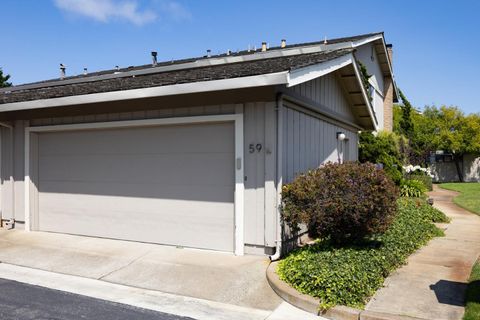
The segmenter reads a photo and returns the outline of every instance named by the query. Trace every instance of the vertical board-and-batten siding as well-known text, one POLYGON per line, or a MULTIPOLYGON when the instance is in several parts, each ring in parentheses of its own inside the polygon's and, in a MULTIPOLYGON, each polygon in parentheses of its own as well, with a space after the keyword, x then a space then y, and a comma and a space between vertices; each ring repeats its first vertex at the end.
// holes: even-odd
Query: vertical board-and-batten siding
POLYGON ((8 128, 2 127, 1 132, 1 186, 1 204, 2 219, 16 219, 20 221, 24 221, 24 136, 24 128, 28 125, 28 121, 16 120, 12 129, 8 128))
MULTIPOLYGON (((275 166, 274 156, 275 152, 275 130, 274 126, 275 102, 255 102, 245 104, 244 108, 245 156, 244 154, 245 168, 245 243, 260 247, 267 246, 275 246, 274 230, 265 230, 266 223, 270 226, 274 226, 275 194, 274 188, 275 166), (248 153, 249 143, 262 144, 261 152, 248 153)), ((24 192, 23 188, 24 174, 24 129, 28 122, 22 121, 16 121, 12 139, 9 128, 1 128, 2 140, 2 157, 1 162, 2 168, 1 200, 2 219, 13 218, 20 222, 24 222, 24 192), (12 140, 14 144, 13 159, 11 149, 12 140), (15 165, 12 172, 12 160, 15 165)), ((168 108, 140 111, 133 111, 136 106, 132 105, 132 111, 127 112, 96 114, 89 114, 78 116, 68 116, 34 119, 30 120, 30 126, 39 126, 71 124, 160 118, 196 116, 235 113, 235 104, 196 106, 180 108, 168 108)), ((263 250, 259 249, 254 252, 263 253, 263 250)), ((21 224, 16 226, 22 228, 21 224)))
POLYGON ((294 93, 325 107, 330 110, 344 117, 344 119, 349 121, 354 122, 354 116, 350 105, 345 97, 345 94, 337 78, 334 73, 331 73, 321 77, 298 85, 289 89, 294 92, 294 93))
MULTIPOLYGON (((299 174, 318 167, 322 164, 328 162, 358 160, 358 153, 357 149, 358 139, 357 131, 348 128, 349 126, 343 127, 315 116, 313 112, 302 112, 302 107, 289 102, 284 104, 283 113, 283 134, 282 138, 283 144, 282 173, 284 182, 290 182, 299 174), (337 132, 346 133, 347 139, 341 143, 336 137, 337 132)), ((306 99, 321 105, 342 116, 344 120, 354 122, 354 116, 350 105, 338 80, 334 74, 328 74, 324 76, 291 88, 292 91, 306 99)))
POLYGON ((275 246, 275 237, 274 232, 275 220, 275 171, 276 142, 275 115, 275 102, 270 102, 260 103, 246 103, 244 108, 245 122, 245 145, 244 149, 245 157, 245 190, 244 194, 245 202, 245 226, 249 226, 245 233, 245 244, 257 245, 275 246))
POLYGON ((350 161, 357 160, 357 133, 335 125, 306 113, 290 108, 286 104, 283 114, 283 167, 282 171, 285 183, 291 182, 297 175, 318 167, 327 162, 350 161), (341 143, 336 137, 337 132, 344 132, 348 138, 341 143))

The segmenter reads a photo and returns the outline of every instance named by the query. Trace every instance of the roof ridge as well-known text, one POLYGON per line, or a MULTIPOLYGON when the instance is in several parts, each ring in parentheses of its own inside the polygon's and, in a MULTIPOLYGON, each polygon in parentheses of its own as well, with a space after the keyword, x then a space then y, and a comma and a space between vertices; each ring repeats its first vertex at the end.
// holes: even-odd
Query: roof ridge
MULTIPOLYGON (((47 85, 51 83, 76 79, 87 79, 90 77, 100 76, 118 73, 122 73, 153 68, 158 68, 184 64, 189 63, 193 63, 210 59, 215 59, 232 57, 241 57, 263 52, 259 49, 253 50, 243 50, 229 54, 223 53, 224 54, 213 55, 209 57, 205 56, 194 57, 167 61, 160 61, 154 66, 147 64, 117 69, 108 69, 92 72, 87 75, 75 75, 66 77, 64 79, 56 78, 11 86, 10 89, 17 87, 43 84, 47 85)), ((326 45, 336 44, 370 37, 382 34, 383 36, 383 32, 372 32, 374 33, 369 33, 346 37, 343 37, 328 39, 326 45)), ((319 44, 325 44, 325 40, 320 41, 316 41, 299 43, 288 45, 284 48, 277 46, 269 48, 267 52, 274 52, 280 50, 286 50, 306 46, 313 46, 319 44)), ((266 57, 263 59, 270 59, 273 57, 266 57)))

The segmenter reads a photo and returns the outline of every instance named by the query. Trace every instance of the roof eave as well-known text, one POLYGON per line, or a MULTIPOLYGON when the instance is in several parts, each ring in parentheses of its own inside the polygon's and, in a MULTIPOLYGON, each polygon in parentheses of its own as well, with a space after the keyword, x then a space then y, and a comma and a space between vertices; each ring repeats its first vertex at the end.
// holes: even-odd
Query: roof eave
POLYGON ((154 87, 137 89, 114 91, 81 95, 26 101, 0 104, 0 112, 4 112, 45 108, 77 105, 115 101, 147 98, 165 96, 207 92, 236 89, 256 87, 270 86, 288 83, 288 70, 282 72, 272 73, 253 76, 216 80, 195 82, 154 87))
POLYGON ((364 86, 362 81, 362 77, 359 69, 357 65, 357 63, 353 63, 353 67, 355 72, 360 91, 361 91, 363 99, 367 107, 368 113, 372 122, 372 126, 373 130, 378 130, 379 127, 377 118, 372 104, 368 94, 364 86))

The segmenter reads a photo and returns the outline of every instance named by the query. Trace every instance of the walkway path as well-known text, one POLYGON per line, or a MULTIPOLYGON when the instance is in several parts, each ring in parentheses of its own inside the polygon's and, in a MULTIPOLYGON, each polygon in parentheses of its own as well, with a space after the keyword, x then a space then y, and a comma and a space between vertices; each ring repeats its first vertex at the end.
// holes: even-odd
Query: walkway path
POLYGON ((434 206, 452 218, 451 224, 447 225, 446 236, 441 238, 436 238, 408 259, 408 264, 398 270, 386 279, 385 287, 378 291, 366 307, 367 310, 412 317, 421 319, 450 320, 462 319, 464 311, 464 294, 470 271, 480 252, 480 217, 455 205, 452 200, 457 193, 434 186, 434 191, 429 194, 435 201, 434 206))

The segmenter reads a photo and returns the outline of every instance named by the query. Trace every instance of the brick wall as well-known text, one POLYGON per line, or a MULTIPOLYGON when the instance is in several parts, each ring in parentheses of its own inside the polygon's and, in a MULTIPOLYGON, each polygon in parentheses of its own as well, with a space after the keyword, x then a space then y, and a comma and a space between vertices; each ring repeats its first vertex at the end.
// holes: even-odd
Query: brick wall
MULTIPOLYGON (((393 130, 393 83, 392 78, 389 76, 384 78, 384 130, 390 132, 393 130)), ((393 55, 392 46, 387 44, 387 49, 390 60, 392 62, 393 55)))

